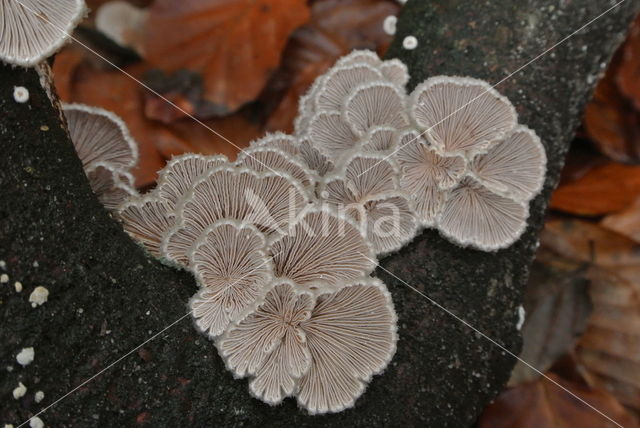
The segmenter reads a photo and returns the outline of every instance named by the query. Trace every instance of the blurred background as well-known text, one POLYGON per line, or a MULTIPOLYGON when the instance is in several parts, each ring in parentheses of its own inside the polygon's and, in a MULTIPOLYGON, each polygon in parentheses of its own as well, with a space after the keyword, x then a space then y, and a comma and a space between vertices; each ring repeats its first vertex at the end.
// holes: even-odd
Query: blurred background
MULTIPOLYGON (((354 49, 372 49, 382 56, 392 39, 393 26, 387 17, 397 15, 402 3, 392 0, 140 0, 120 1, 86 0, 92 11, 74 35, 78 41, 68 44, 56 57, 53 65, 58 93, 62 101, 83 103, 111 110, 124 119, 140 146, 141 160, 135 174, 138 188, 153 187, 157 172, 171 156, 185 152, 222 153, 232 158, 252 140, 272 131, 292 132, 298 99, 318 76, 328 69, 338 58, 354 49)), ((524 304, 524 347, 521 357, 594 407, 630 427, 637 427, 640 408, 640 16, 598 84, 572 143, 560 184, 552 198, 536 261, 533 266, 524 304)), ((564 426, 607 427, 610 422, 525 366, 517 364, 508 389, 487 408, 478 423, 479 427, 555 427, 564 426)))

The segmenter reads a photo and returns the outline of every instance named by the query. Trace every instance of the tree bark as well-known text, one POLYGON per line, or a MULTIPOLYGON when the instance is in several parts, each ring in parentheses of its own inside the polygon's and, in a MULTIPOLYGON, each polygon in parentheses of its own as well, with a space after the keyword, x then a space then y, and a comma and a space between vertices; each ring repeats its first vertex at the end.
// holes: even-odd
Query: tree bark
MULTIPOLYGON (((0 423, 22 423, 41 409, 64 397, 40 416, 50 426, 187 426, 223 425, 316 426, 470 426, 487 403, 502 389, 516 360, 406 285, 411 285, 517 355, 521 338, 516 328, 517 314, 550 193, 557 183, 567 148, 594 86, 638 8, 636 1, 626 1, 496 87, 517 106, 521 122, 534 129, 546 144, 548 173, 543 193, 532 202, 528 228, 522 239, 508 249, 491 253, 459 248, 428 230, 400 252, 383 260, 376 274, 389 285, 399 317, 398 352, 384 374, 375 377, 354 408, 329 416, 310 416, 297 408, 293 399, 273 408, 249 396, 246 380, 233 380, 211 342, 194 329, 185 304, 197 288, 191 275, 161 265, 130 240, 94 197, 56 109, 42 88, 36 71, 0 66, 0 260, 5 260, 9 283, 0 285, 0 360, 0 423), (27 297, 36 286, 44 286, 51 292, 46 304, 32 309, 27 297), (35 360, 24 368, 14 358, 23 347, 35 347, 35 360), (30 100, 22 105, 13 100, 13 86, 24 86, 30 90, 30 100), (13 400, 12 391, 21 382, 29 389, 23 399, 13 400), (64 398, 66 393, 105 368, 109 369, 64 398), (36 404, 33 394, 41 389, 46 398, 36 404), (13 281, 20 281, 24 288, 20 294, 14 290, 13 281)), ((518 1, 410 0, 401 11, 397 36, 388 54, 409 64, 412 86, 434 74, 471 75, 496 83, 612 6, 612 1, 594 0, 570 1, 544 0, 518 1), (404 51, 401 40, 410 33, 419 39, 418 49, 404 51)))

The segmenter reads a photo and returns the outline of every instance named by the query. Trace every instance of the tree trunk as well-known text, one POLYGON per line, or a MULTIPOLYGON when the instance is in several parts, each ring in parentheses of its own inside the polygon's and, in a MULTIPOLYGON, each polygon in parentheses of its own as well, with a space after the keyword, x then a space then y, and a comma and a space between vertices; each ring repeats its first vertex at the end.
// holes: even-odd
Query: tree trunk
MULTIPOLYGON (((428 230, 400 252, 383 260, 376 274, 387 282, 399 316, 398 352, 384 374, 375 377, 354 408, 335 415, 310 416, 297 408, 293 399, 273 408, 249 396, 246 380, 233 380, 211 342, 194 329, 185 304, 197 288, 190 274, 170 269, 149 257, 122 230, 93 196, 79 161, 60 120, 60 112, 48 98, 35 71, 0 65, 0 260, 5 260, 10 283, 0 285, 0 357, 3 365, 0 380, 0 423, 19 424, 60 398, 64 398, 39 416, 50 426, 127 426, 148 423, 152 426, 258 425, 279 426, 469 426, 505 383, 515 362, 514 358, 406 285, 412 286, 517 355, 521 339, 516 327, 522 294, 550 193, 557 183, 567 148, 595 83, 624 34, 639 4, 628 0, 497 86, 517 107, 521 122, 536 130, 547 148, 548 172, 543 193, 532 202, 528 228, 522 239, 508 249, 491 253, 459 248, 428 230), (50 291, 46 304, 32 309, 27 297, 37 285, 50 291), (23 347, 35 347, 35 361, 22 368, 14 358, 23 347), (24 86, 30 90, 30 100, 22 105, 13 100, 13 86, 24 86), (13 400, 12 391, 21 382, 29 389, 23 399, 13 400), (107 367, 106 371, 65 397, 67 393, 107 367), (42 389, 46 398, 37 404, 33 394, 42 389), (13 281, 20 281, 24 288, 20 294, 14 290, 13 281)), ((614 5, 610 0, 530 0, 524 1, 410 0, 401 12, 397 37, 388 54, 409 64, 413 85, 435 74, 466 75, 497 83, 614 5), (416 50, 403 50, 402 39, 412 33, 420 42, 416 50)))

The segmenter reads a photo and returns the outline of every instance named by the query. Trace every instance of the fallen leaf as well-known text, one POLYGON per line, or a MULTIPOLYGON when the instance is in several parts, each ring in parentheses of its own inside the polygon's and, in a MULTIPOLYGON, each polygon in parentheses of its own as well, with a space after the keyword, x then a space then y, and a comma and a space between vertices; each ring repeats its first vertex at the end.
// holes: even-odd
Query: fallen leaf
POLYGON ((273 72, 278 66, 287 41, 292 32, 308 20, 309 12, 305 0, 187 0, 178 2, 174 0, 156 0, 150 8, 145 33, 144 51, 146 60, 168 74, 184 68, 201 74, 204 84, 203 98, 216 105, 218 116, 235 111, 258 96, 273 72))
POLYGON ((602 220, 601 225, 606 228, 628 237, 640 243, 640 198, 637 198, 631 206, 620 212, 608 215, 602 220))
POLYGON ((478 428, 561 428, 568 427, 609 428, 620 426, 627 428, 638 428, 638 423, 613 396, 605 391, 586 387, 566 381, 553 374, 548 374, 548 376, 597 410, 591 408, 558 386, 546 379, 542 378, 534 382, 526 383, 505 391, 491 404, 484 411, 478 423, 478 428), (611 422, 607 417, 613 419, 616 423, 611 422))
POLYGON ((596 216, 620 211, 628 207, 640 194, 640 166, 627 165, 613 162, 592 169, 579 179, 561 186, 553 193, 550 203, 550 208, 577 215, 596 216))
MULTIPOLYGON (((579 335, 584 330, 591 307, 587 291, 588 280, 585 278, 586 264, 563 258, 543 247, 538 253, 536 260, 532 266, 523 304, 527 316, 522 329, 523 347, 519 357, 540 371, 547 371, 559 358, 572 350, 579 335)), ((511 386, 536 379, 541 375, 519 360, 513 371, 509 384, 511 386)))
POLYGON ((636 277, 633 283, 615 272, 615 270, 595 267, 590 272, 591 285, 590 294, 593 304, 593 311, 589 319, 587 328, 576 349, 576 356, 584 379, 595 388, 606 389, 616 396, 623 404, 640 410, 640 278, 636 277))
POLYGON ((333 65, 338 58, 355 49, 370 49, 383 56, 392 38, 383 31, 383 20, 390 15, 397 15, 400 6, 394 1, 366 0, 324 0, 312 2, 311 11, 311 18, 309 23, 294 32, 283 56, 283 64, 274 77, 274 82, 283 81, 279 85, 288 88, 267 123, 267 130, 289 132, 293 131, 293 120, 297 114, 299 97, 304 94, 315 79, 333 65))
POLYGON ((618 85, 623 94, 629 98, 634 102, 636 109, 640 110, 640 14, 636 19, 628 35, 625 43, 622 48, 622 58, 617 76, 618 85))

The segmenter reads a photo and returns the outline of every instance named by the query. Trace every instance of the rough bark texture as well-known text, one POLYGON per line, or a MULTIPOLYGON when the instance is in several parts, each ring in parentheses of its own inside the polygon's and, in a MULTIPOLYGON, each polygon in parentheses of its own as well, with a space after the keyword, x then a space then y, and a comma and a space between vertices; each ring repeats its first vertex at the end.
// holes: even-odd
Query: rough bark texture
MULTIPOLYGON (((517 312, 547 201, 557 179, 570 140, 594 84, 626 30, 638 4, 629 0, 499 86, 518 108, 521 121, 536 130, 546 145, 550 169, 544 191, 531 205, 530 226, 522 239, 510 248, 493 254, 458 248, 429 230, 399 253, 383 261, 379 274, 392 292, 399 318, 398 353, 384 374, 375 377, 354 408, 332 416, 308 416, 291 400, 272 408, 249 396, 246 380, 234 380, 208 340, 197 333, 186 314, 186 302, 197 287, 190 275, 167 268, 149 257, 127 237, 94 198, 56 111, 40 87, 36 72, 0 66, 0 259, 5 261, 10 282, 0 286, 0 404, 0 423, 19 424, 181 317, 179 322, 40 415, 51 426, 124 426, 149 424, 153 426, 257 425, 282 426, 469 426, 507 380, 515 360, 403 284, 409 283, 517 354, 521 342, 516 328, 517 312), (27 297, 38 284, 50 289, 49 302, 32 309, 27 297), (21 347, 35 347, 35 361, 23 369, 14 359, 21 347), (17 104, 12 95, 14 85, 26 86, 32 95, 28 103, 17 104), (21 380, 28 388, 27 396, 15 401, 10 394, 21 380), (45 400, 36 405, 33 394, 42 389, 45 400), (16 294, 13 281, 21 281, 25 290, 16 294)), ((389 54, 408 62, 414 84, 433 74, 471 75, 495 83, 614 4, 607 0, 532 0, 524 1, 410 0, 403 10, 398 27, 398 36, 389 54), (402 37, 415 34, 421 45, 411 52, 401 49, 402 37)))

